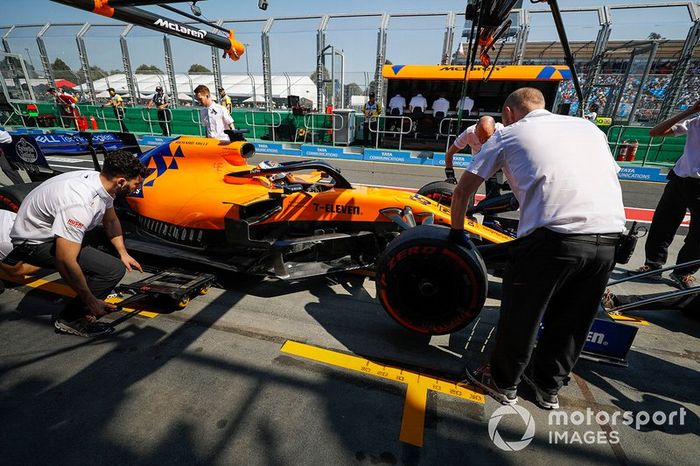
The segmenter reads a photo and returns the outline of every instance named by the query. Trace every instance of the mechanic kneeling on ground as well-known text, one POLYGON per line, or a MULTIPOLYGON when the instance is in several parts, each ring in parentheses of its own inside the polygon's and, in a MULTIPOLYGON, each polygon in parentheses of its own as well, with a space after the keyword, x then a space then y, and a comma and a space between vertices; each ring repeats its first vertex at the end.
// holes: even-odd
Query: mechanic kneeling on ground
POLYGON ((107 154, 101 172, 91 171, 75 171, 61 174, 46 181, 29 193, 21 205, 10 235, 14 248, 3 261, 7 266, 23 262, 42 267, 55 267, 66 282, 78 295, 59 314, 55 322, 55 328, 62 332, 87 337, 100 335, 109 332, 109 326, 94 321, 116 307, 103 301, 122 278, 126 270, 143 270, 138 262, 129 255, 125 247, 120 223, 113 206, 114 199, 118 196, 125 196, 139 188, 148 171, 138 159, 129 152, 118 150, 107 154), (119 255, 119 259, 83 243, 85 233, 101 223, 107 237, 119 255))
POLYGON ((465 242, 464 225, 467 199, 473 195, 481 183, 499 169, 503 170, 521 207, 518 238, 511 243, 507 268, 503 278, 502 299, 494 349, 489 364, 479 369, 466 368, 467 378, 503 404, 516 404, 517 386, 522 379, 534 389, 538 404, 545 409, 558 409, 558 392, 568 377, 582 350, 615 261, 615 248, 626 225, 620 185, 617 176, 619 169, 611 155, 605 135, 591 122, 583 119, 552 114, 544 109, 545 101, 541 92, 533 88, 521 88, 509 95, 504 104, 503 121, 506 127, 499 131, 485 144, 460 179, 452 201, 451 240, 465 242), (545 325, 533 354, 541 320, 545 325))

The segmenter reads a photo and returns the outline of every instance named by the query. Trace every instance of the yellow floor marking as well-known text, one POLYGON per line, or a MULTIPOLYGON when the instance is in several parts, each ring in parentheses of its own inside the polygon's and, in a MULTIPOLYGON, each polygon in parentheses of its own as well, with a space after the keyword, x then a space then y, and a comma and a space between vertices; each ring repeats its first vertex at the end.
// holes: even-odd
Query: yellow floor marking
MULTIPOLYGON (((35 278, 31 276, 25 276, 21 278, 17 277, 11 277, 0 270, 0 279, 6 281, 12 282, 24 286, 55 294, 56 294, 68 297, 75 297, 76 295, 75 291, 67 285, 53 281, 46 280, 42 278, 35 278)), ((140 311, 139 314, 144 317, 153 318, 160 314, 147 311, 140 311)), ((115 304, 121 302, 123 298, 107 298, 106 302, 115 304)), ((122 310, 129 312, 135 310, 132 308, 125 308, 122 310)))
POLYGON ((427 399, 427 391, 431 390, 482 404, 486 402, 483 394, 458 385, 452 382, 389 366, 378 364, 366 359, 316 347, 293 341, 286 341, 280 351, 331 365, 406 384, 407 389, 400 434, 400 441, 421 447, 423 447, 424 421, 427 399))
POLYGON ((613 320, 623 322, 641 325, 649 325, 648 321, 636 317, 620 314, 608 314, 613 320))

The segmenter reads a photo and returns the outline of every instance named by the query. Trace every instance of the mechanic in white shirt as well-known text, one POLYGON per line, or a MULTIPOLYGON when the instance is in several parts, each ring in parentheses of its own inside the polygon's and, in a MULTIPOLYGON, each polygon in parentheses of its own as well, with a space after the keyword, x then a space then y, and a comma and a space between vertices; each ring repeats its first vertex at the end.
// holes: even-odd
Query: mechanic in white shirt
POLYGON ((200 118, 203 125, 206 129, 207 137, 219 139, 219 140, 229 142, 230 138, 224 131, 228 129, 234 129, 233 120, 230 114, 226 108, 216 103, 212 98, 208 87, 204 85, 199 85, 194 90, 195 98, 203 107, 200 111, 200 118))
POLYGON ((445 170, 447 181, 457 184, 453 164, 454 154, 455 154, 469 145, 472 155, 478 154, 483 144, 497 131, 503 128, 503 125, 490 116, 484 116, 479 119, 477 123, 466 128, 466 130, 459 134, 452 145, 448 149, 445 155, 445 170))
POLYGON ((450 108, 450 104, 448 100, 441 95, 440 94, 439 98, 434 101, 432 105, 433 115, 435 116, 436 113, 441 112, 446 116, 450 108))
POLYGON ((473 99, 472 100, 469 96, 465 96, 464 99, 459 99, 457 103, 456 108, 458 111, 461 107, 463 111, 465 109, 468 116, 471 112, 473 108, 475 103, 473 99))
POLYGON ((591 103, 587 112, 584 113, 584 118, 594 123, 597 118, 598 106, 596 103, 591 103))
POLYGON ((49 179, 30 192, 21 204, 10 235, 14 248, 3 261, 10 266, 25 262, 38 266, 56 268, 66 283, 76 292, 77 296, 59 314, 54 324, 58 331, 86 337, 109 333, 110 327, 94 321, 116 307, 103 301, 121 279, 126 271, 135 268, 142 271, 138 262, 130 256, 125 248, 121 226, 113 207, 114 197, 125 196, 139 188, 148 171, 135 156, 128 152, 119 150, 107 153, 101 172, 91 171, 75 171, 62 174, 49 179), (86 233, 100 224, 119 258, 84 244, 84 237, 86 233))
POLYGON ((617 166, 610 151, 606 137, 597 127, 584 119, 553 114, 544 109, 546 100, 538 89, 524 87, 507 96, 503 109, 504 128, 496 133, 481 149, 459 181, 451 205, 451 241, 465 244, 464 226, 467 198, 474 194, 483 181, 502 168, 521 207, 518 238, 508 246, 509 259, 503 279, 503 294, 494 350, 488 366, 478 369, 466 368, 467 378, 502 403, 513 404, 517 401, 517 387, 521 379, 533 387, 539 405, 546 409, 558 409, 558 392, 571 372, 586 341, 590 327, 598 310, 609 275, 615 263, 615 249, 626 224, 617 166), (543 316, 544 326, 533 354, 533 348, 543 316))
MULTIPOLYGON (((684 263, 700 258, 700 116, 690 117, 700 111, 700 100, 686 110, 660 123, 649 131, 650 136, 655 137, 687 135, 683 153, 669 173, 667 184, 656 208, 645 246, 646 263, 635 272, 640 273, 663 267, 667 259, 668 249, 685 215, 686 210, 690 210, 690 224, 684 243, 678 254, 677 263, 684 263)), ((670 277, 681 288, 691 288, 695 279, 694 274, 699 269, 698 265, 674 269, 670 277)))
POLYGON ((399 115, 403 115, 406 104, 406 100, 399 92, 395 96, 390 99, 388 107, 389 113, 391 116, 393 109, 398 109, 399 115))
POLYGON ((409 112, 413 112, 415 108, 420 108, 424 113, 428 106, 426 98, 420 93, 418 93, 410 100, 409 105, 409 112))

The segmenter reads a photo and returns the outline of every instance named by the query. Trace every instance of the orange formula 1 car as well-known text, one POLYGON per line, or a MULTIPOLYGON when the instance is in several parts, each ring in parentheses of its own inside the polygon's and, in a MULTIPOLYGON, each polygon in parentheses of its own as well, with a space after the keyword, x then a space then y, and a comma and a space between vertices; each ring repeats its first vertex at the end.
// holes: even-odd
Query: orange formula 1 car
MULTIPOLYGON (((449 209, 423 196, 400 190, 351 185, 336 168, 323 161, 309 160, 282 163, 263 162, 256 166, 247 164, 256 149, 237 132, 231 132, 233 142, 225 143, 212 139, 184 136, 150 151, 140 158, 152 170, 140 190, 127 198, 128 205, 118 211, 126 233, 127 247, 140 252, 195 261, 224 269, 253 274, 271 275, 285 279, 306 277, 372 265, 388 243, 402 231, 420 224, 450 225, 449 209)), ((468 221, 466 229, 474 236, 487 243, 507 242, 512 238, 473 221, 468 221)))

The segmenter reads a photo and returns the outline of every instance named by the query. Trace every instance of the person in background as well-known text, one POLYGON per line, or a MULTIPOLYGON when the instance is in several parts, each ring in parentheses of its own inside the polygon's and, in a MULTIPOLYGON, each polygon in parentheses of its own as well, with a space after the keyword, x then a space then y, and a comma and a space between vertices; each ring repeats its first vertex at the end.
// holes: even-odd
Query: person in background
POLYGON ((222 106, 227 109, 228 112, 230 113, 232 109, 232 102, 231 98, 227 95, 225 90, 222 86, 218 89, 219 99, 218 103, 222 106))
POLYGON ((459 99, 456 106, 456 110, 463 109, 463 116, 468 116, 472 112, 475 102, 469 96, 465 96, 464 99, 459 99))
POLYGON ((584 118, 595 123, 598 113, 597 113, 599 108, 597 104, 595 103, 591 103, 588 110, 584 115, 584 118))
MULTIPOLYGON (((363 106, 364 121, 363 124, 363 134, 364 138, 363 143, 365 145, 369 144, 370 127, 376 131, 377 127, 378 117, 381 113, 381 105, 377 101, 374 93, 370 93, 368 100, 363 106)), ((372 138, 374 143, 376 143, 378 133, 374 132, 372 138)))
POLYGON ((617 175, 620 169, 614 161, 605 134, 581 118, 553 114, 546 110, 544 95, 535 88, 523 87, 510 94, 503 105, 503 128, 484 144, 460 179, 452 199, 450 240, 471 248, 464 230, 467 201, 483 181, 502 168, 521 207, 518 236, 508 247, 509 258, 503 278, 501 307, 494 348, 488 364, 479 368, 469 367, 465 369, 467 379, 484 390, 501 403, 511 405, 517 403, 517 387, 521 380, 533 388, 538 405, 546 410, 559 408, 558 394, 575 365, 586 342, 591 325, 598 311, 609 276, 615 264, 615 251, 625 226, 625 215, 620 184, 617 175))
POLYGON ((110 87, 108 90, 110 97, 109 101, 104 106, 111 106, 113 109, 116 118, 119 124, 121 132, 129 132, 124 121, 125 114, 124 102, 121 96, 116 93, 115 89, 110 87))
POLYGON ((172 114, 169 107, 171 102, 161 86, 156 86, 155 93, 146 106, 151 109, 154 105, 157 109, 157 118, 162 131, 163 136, 171 136, 170 123, 172 120, 172 114))
POLYGON ((406 100, 399 92, 395 96, 390 99, 388 107, 390 116, 397 112, 394 111, 395 109, 398 113, 398 115, 403 115, 406 104, 406 100))
MULTIPOLYGON (((688 109, 658 124, 649 131, 650 136, 657 137, 687 135, 683 153, 668 175, 668 181, 654 213, 645 247, 645 264, 632 273, 637 274, 662 268, 668 258, 668 248, 686 214, 686 210, 690 210, 690 224, 684 243, 678 254, 677 263, 683 263, 700 259, 700 115, 690 118, 700 111, 700 100, 688 109)), ((679 288, 686 289, 692 287, 695 281, 694 274, 700 266, 696 265, 676 269, 669 275, 679 288)))
POLYGON ((441 111, 445 117, 450 109, 450 104, 448 100, 442 95, 440 95, 439 98, 434 101, 432 105, 433 115, 441 111))
POLYGON ((409 105, 409 110, 412 114, 415 108, 420 108, 423 113, 425 112, 428 106, 426 98, 419 92, 410 100, 409 105))
POLYGON ((63 127, 67 127, 64 118, 69 120, 68 126, 74 126, 79 132, 80 128, 78 123, 79 111, 77 105, 77 99, 66 92, 58 92, 58 90, 54 88, 49 88, 47 91, 54 99, 58 107, 61 121, 63 127))
POLYGON ((210 94, 208 87, 204 85, 199 85, 194 90, 195 98, 203 107, 200 111, 200 115, 201 121, 206 130, 207 137, 214 138, 224 141, 230 141, 229 137, 224 131, 228 129, 234 129, 233 120, 226 108, 214 102, 210 94))

